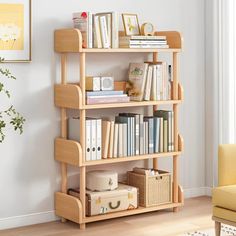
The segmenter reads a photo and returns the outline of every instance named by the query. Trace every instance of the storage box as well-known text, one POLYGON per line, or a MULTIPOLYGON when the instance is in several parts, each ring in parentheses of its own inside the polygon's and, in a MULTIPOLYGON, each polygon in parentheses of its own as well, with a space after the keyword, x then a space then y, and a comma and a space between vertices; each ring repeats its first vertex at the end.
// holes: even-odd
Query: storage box
MULTIPOLYGON (((86 191, 86 216, 90 216, 108 213, 126 210, 129 210, 137 208, 138 204, 137 195, 137 188, 130 186, 122 184, 119 184, 118 188, 116 190, 100 192, 95 192, 87 190, 86 191)), ((68 194, 79 198, 79 189, 68 189, 68 194)))
POLYGON ((118 176, 117 172, 112 171, 108 170, 97 170, 93 171, 87 172, 86 183, 86 187, 88 190, 95 191, 104 191, 113 190, 117 188, 118 186, 118 176))
POLYGON ((138 188, 139 194, 139 205, 142 206, 146 207, 153 206, 170 203, 172 202, 172 182, 171 173, 169 173, 165 171, 158 170, 159 174, 160 175, 153 175, 137 173, 133 171, 129 172, 127 172, 127 184, 138 188))

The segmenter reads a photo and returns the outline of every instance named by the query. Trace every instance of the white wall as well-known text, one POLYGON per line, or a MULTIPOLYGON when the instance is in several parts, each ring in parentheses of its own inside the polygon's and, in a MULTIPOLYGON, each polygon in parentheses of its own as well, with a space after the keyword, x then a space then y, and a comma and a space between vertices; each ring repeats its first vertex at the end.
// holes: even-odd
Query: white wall
MULTIPOLYGON (((32 62, 23 64, 7 64, 17 77, 17 82, 8 82, 8 86, 14 94, 13 102, 17 108, 25 117, 27 121, 25 127, 24 134, 20 136, 15 135, 12 130, 8 130, 6 141, 0 145, 0 228, 13 227, 26 224, 42 222, 54 219, 53 211, 54 207, 53 193, 60 188, 59 164, 54 161, 53 152, 53 146, 54 138, 59 136, 59 110, 53 106, 53 86, 55 82, 59 83, 59 70, 58 57, 53 50, 53 29, 71 26, 71 14, 75 11, 87 10, 97 12, 114 10, 120 12, 132 12, 138 14, 140 22, 150 21, 160 30, 177 30, 182 32, 184 37, 184 49, 180 56, 180 79, 185 90, 185 100, 180 109, 180 130, 185 140, 185 150, 180 160, 180 181, 186 191, 187 195, 191 196, 205 193, 205 111, 205 86, 204 77, 205 47, 204 0, 160 0, 130 1, 124 0, 114 1, 102 0, 98 1, 94 0, 85 1, 77 0, 43 0, 33 1, 32 11, 33 19, 33 46, 32 50, 33 54, 32 62)), ((87 69, 88 73, 112 73, 119 79, 124 79, 128 62, 133 61, 140 61, 145 56, 141 55, 124 55, 120 54, 112 55, 103 54, 100 58, 96 54, 88 57, 90 63, 87 69)), ((70 58, 72 72, 69 81, 78 80, 78 69, 75 64, 76 55, 70 58)), ((78 180, 76 168, 70 168, 70 185, 75 185, 78 180)), ((171 168, 171 160, 161 161, 161 167, 171 168)), ((119 165, 119 172, 125 172, 127 165, 119 165)), ((113 164, 112 168, 117 167, 113 164)))

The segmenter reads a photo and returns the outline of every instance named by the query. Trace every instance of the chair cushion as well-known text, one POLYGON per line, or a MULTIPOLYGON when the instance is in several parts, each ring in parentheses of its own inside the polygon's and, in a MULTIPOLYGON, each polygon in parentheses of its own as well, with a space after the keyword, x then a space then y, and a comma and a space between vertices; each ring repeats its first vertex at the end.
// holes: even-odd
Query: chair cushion
POLYGON ((236 212, 234 211, 229 210, 222 208, 214 206, 213 209, 213 216, 225 220, 232 222, 236 222, 236 212))
POLYGON ((225 186, 214 188, 213 191, 213 195, 212 197, 213 205, 216 206, 223 208, 225 208, 231 210, 236 211, 236 185, 227 185, 229 186, 225 186))

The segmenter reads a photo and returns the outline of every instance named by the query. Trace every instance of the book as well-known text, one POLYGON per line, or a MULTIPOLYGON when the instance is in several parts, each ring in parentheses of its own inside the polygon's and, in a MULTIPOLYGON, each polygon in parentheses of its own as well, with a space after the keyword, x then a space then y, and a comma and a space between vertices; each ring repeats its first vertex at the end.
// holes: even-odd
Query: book
POLYGON ((116 12, 112 12, 112 48, 119 48, 119 20, 118 13, 116 12))
POLYGON ((138 35, 134 35, 128 36, 120 35, 119 38, 120 40, 124 39, 122 40, 152 40, 150 41, 157 40, 167 40, 166 36, 155 36, 157 35, 151 36, 138 35))
POLYGON ((103 104, 116 103, 120 103, 129 102, 131 98, 126 95, 111 95, 109 96, 91 96, 87 97, 87 102, 88 106, 90 104, 103 104))
POLYGON ((99 16, 100 30, 101 34, 102 44, 103 48, 110 48, 110 44, 108 32, 107 20, 105 15, 101 15, 103 16, 99 16))
POLYGON ((96 160, 101 160, 102 158, 102 120, 100 119, 96 119, 96 160))
POLYGON ((135 40, 129 39, 131 40, 126 40, 120 39, 119 44, 124 46, 127 45, 154 45, 152 44, 157 45, 167 45, 167 41, 163 40, 135 40))
MULTIPOLYGON (((80 142, 80 119, 79 117, 75 117, 73 118, 69 118, 68 121, 68 138, 75 141, 80 142)), ((91 159, 91 120, 87 118, 86 117, 85 126, 86 146, 86 152, 85 157, 86 161, 90 161, 91 159)))
POLYGON ((153 69, 152 78, 151 93, 151 100, 156 101, 157 101, 157 69, 156 65, 152 65, 153 69))
POLYGON ((150 154, 154 153, 154 118, 152 117, 144 117, 144 120, 148 122, 148 153, 150 154))
POLYGON ((168 122, 167 120, 163 120, 163 152, 168 152, 168 122))
POLYGON ((118 139, 119 125, 120 124, 116 123, 114 125, 114 137, 113 152, 113 157, 116 158, 118 157, 118 139))
POLYGON ((143 48, 146 49, 150 49, 148 48, 153 49, 151 48, 158 49, 168 49, 169 47, 169 45, 155 44, 133 44, 129 45, 120 45, 121 48, 128 48, 139 49, 143 48))
POLYGON ((124 156, 123 151, 123 127, 122 123, 118 123, 118 157, 122 157, 124 156))
POLYGON ((144 117, 141 113, 139 116, 139 154, 141 155, 145 154, 144 151, 144 119, 143 121, 144 117))
POLYGON ((122 125, 123 131, 122 129, 123 139, 122 137, 123 145, 123 156, 126 157, 127 157, 127 151, 128 147, 127 142, 127 132, 128 134, 127 129, 127 125, 128 124, 124 123, 122 125))
POLYGON ((94 27, 94 47, 97 48, 102 48, 102 44, 101 33, 100 29, 99 16, 95 15, 94 16, 94 21, 93 19, 94 27))
POLYGON ((163 117, 159 117, 160 119, 159 120, 160 124, 160 128, 159 143, 159 152, 163 153, 161 152, 163 152, 164 142, 164 130, 163 117))
POLYGON ((94 96, 102 96, 117 95, 123 95, 124 93, 124 92, 120 90, 118 91, 87 91, 86 94, 87 97, 94 96))
POLYGON ((92 16, 91 12, 76 12, 78 13, 73 13, 73 17, 74 27, 75 28, 79 29, 82 35, 83 40, 82 45, 83 48, 91 48, 93 47, 92 42, 93 42, 92 35, 92 16))
POLYGON ((152 66, 148 66, 148 71, 147 75, 145 88, 144 95, 144 100, 146 101, 150 101, 151 90, 152 78, 152 72, 153 68, 152 66))
POLYGON ((145 154, 148 154, 149 152, 149 132, 148 121, 144 121, 145 133, 145 154))
POLYGON ((113 153, 114 139, 114 125, 115 127, 114 121, 111 121, 110 124, 110 132, 109 143, 108 154, 108 158, 112 158, 113 157, 113 153))
POLYGON ((162 90, 163 92, 163 81, 162 77, 163 79, 162 70, 162 64, 158 63, 156 66, 156 70, 157 82, 156 84, 157 88, 157 99, 158 101, 163 99, 162 92, 163 94, 162 90))
POLYGON ((132 101, 142 101, 144 96, 144 92, 146 81, 148 66, 148 64, 146 63, 130 63, 129 68, 129 76, 128 85, 129 83, 128 93, 132 101))
POLYGON ((105 159, 108 157, 108 153, 109 143, 110 138, 111 122, 109 121, 102 121, 102 158, 105 159))
POLYGON ((160 152, 159 148, 160 138, 160 118, 158 117, 154 117, 154 152, 156 153, 160 152))

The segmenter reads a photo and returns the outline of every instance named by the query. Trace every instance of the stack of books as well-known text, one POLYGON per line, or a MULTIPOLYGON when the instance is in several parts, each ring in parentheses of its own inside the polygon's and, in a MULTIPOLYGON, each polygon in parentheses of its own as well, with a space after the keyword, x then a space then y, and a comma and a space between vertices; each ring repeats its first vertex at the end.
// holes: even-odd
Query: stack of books
POLYGON ((118 14, 115 12, 109 12, 93 14, 90 12, 79 12, 77 13, 73 13, 73 17, 74 27, 80 30, 82 34, 83 40, 83 48, 119 48, 119 23, 118 14))
POLYGON ((169 48, 169 45, 168 47, 166 36, 146 36, 139 35, 135 36, 120 36, 119 39, 119 47, 122 48, 169 48))
POLYGON ((167 66, 167 62, 159 62, 155 63, 130 63, 129 70, 129 77, 127 91, 128 89, 128 94, 131 98, 130 99, 134 101, 148 101, 171 100, 171 80, 172 82, 171 75, 171 66, 167 66))
POLYGON ((121 103, 128 102, 130 101, 130 97, 122 91, 115 91, 111 90, 113 91, 87 91, 86 94, 86 100, 88 105, 91 104, 100 104, 117 103, 121 103))
POLYGON ((102 147, 103 153, 102 158, 115 158, 149 154, 174 151, 174 134, 173 115, 173 111, 169 111, 159 110, 154 113, 154 116, 146 117, 141 114, 127 113, 121 113, 115 117, 115 121, 102 121, 102 147))
MULTIPOLYGON (((86 118, 86 123, 85 127, 86 135, 86 151, 85 158, 86 156, 86 161, 99 160, 101 159, 102 155, 102 120, 97 118, 86 118)), ((80 142, 80 120, 79 116, 74 118, 69 118, 68 123, 68 135, 69 139, 79 142, 80 142)))

